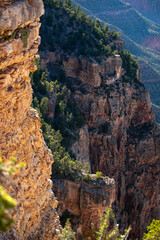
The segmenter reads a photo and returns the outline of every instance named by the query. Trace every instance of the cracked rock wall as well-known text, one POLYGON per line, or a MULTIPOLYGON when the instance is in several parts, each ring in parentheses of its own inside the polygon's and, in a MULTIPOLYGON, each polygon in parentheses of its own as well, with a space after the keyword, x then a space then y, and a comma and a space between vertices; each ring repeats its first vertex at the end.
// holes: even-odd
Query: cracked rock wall
POLYGON ((57 202, 51 189, 52 185, 50 181, 51 167, 53 161, 51 153, 44 141, 42 134, 40 120, 36 111, 30 107, 32 99, 32 89, 30 83, 29 73, 35 70, 33 63, 40 43, 39 30, 40 25, 39 18, 44 12, 42 0, 23 0, 21 1, 0 1, 0 94, 0 149, 3 159, 9 159, 13 156, 17 158, 17 162, 25 162, 25 167, 10 180, 4 181, 0 178, 0 183, 6 188, 8 193, 18 201, 18 206, 10 213, 15 221, 13 227, 6 233, 0 234, 0 238, 5 240, 14 239, 18 240, 35 239, 47 240, 52 239, 58 239, 57 233, 59 232, 59 219, 55 210, 57 202))

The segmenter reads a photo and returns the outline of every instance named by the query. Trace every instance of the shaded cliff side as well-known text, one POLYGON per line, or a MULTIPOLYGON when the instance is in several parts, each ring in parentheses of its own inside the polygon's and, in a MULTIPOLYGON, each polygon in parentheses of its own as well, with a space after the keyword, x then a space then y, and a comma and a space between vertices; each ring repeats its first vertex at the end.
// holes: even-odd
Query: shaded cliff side
MULTIPOLYGON (((142 84, 126 76, 127 75, 117 77, 115 69, 114 61, 111 61, 109 66, 105 65, 103 78, 100 70, 101 66, 84 59, 69 58, 67 62, 58 62, 58 58, 52 59, 49 66, 53 66, 55 72, 55 63, 59 66, 56 72, 59 72, 59 67, 64 70, 68 77, 66 81, 68 82, 71 88, 75 103, 85 118, 85 129, 80 128, 80 139, 73 144, 72 151, 76 156, 77 159, 90 163, 93 173, 100 170, 106 175, 114 178, 116 182, 116 197, 115 210, 121 227, 125 228, 130 224, 132 227, 132 239, 140 237, 145 230, 147 226, 153 218, 158 218, 160 212, 159 205, 159 173, 160 167, 159 163, 160 151, 160 141, 159 130, 155 122, 154 115, 151 106, 149 95, 142 84), (75 77, 76 69, 82 69, 75 77)), ((42 58, 42 63, 45 64, 42 58)))
POLYGON ((12 180, 0 181, 10 195, 18 201, 17 207, 11 212, 11 216, 14 218, 15 222, 12 228, 6 233, 0 235, 0 239, 15 239, 19 240, 32 239, 42 239, 46 240, 53 239, 57 239, 57 234, 59 231, 59 219, 55 210, 57 202, 52 191, 52 185, 50 181, 51 167, 53 161, 51 153, 44 141, 42 134, 40 120, 36 111, 30 107, 32 99, 32 89, 30 83, 29 72, 35 70, 33 63, 40 43, 39 30, 40 25, 39 18, 44 12, 43 5, 41 0, 23 1, 0 1, 0 89, 1 93, 0 98, 0 148, 3 160, 8 159, 13 156, 17 158, 17 162, 24 162, 26 165, 20 172, 14 176, 12 180))
MULTIPOLYGON (((106 175, 114 178, 117 184, 116 188, 117 194, 115 208, 122 227, 126 227, 131 224, 133 232, 132 240, 140 236, 150 222, 152 218, 158 218, 160 209, 158 201, 159 197, 159 173, 160 141, 159 130, 155 122, 154 115, 151 106, 149 95, 142 84, 126 76, 127 75, 117 77, 116 66, 112 58, 108 59, 109 65, 105 65, 100 72, 101 66, 84 59, 68 58, 68 62, 58 62, 58 58, 52 58, 49 66, 51 70, 52 63, 55 71, 55 63, 59 65, 65 72, 68 77, 66 81, 70 83, 71 89, 73 94, 74 100, 84 117, 86 126, 85 131, 80 129, 80 139, 73 145, 72 150, 79 160, 89 159, 93 173, 99 170, 106 175), (81 70, 77 75, 77 69, 81 70), (104 74, 102 78, 102 71, 104 74), (88 145, 86 139, 88 139, 88 145)), ((45 64, 42 58, 42 63, 45 64)))

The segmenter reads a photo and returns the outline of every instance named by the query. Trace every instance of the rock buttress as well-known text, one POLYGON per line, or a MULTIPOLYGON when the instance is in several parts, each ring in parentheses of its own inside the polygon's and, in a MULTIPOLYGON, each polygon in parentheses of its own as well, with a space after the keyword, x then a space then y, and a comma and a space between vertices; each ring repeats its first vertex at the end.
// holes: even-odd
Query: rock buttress
POLYGON ((98 231, 100 223, 100 218, 103 214, 106 209, 111 206, 111 205, 115 200, 115 184, 114 180, 106 177, 96 180, 94 175, 90 175, 90 180, 88 183, 84 181, 80 182, 73 182, 68 180, 60 179, 53 179, 53 190, 59 202, 58 213, 60 216, 63 223, 64 218, 69 218, 78 240, 83 239, 88 239, 89 236, 93 240, 95 240, 92 229, 91 225, 93 224, 94 228, 98 231))
POLYGON ((23 240, 28 239, 40 240, 58 239, 57 235, 59 226, 59 219, 55 210, 57 202, 51 189, 52 185, 50 181, 51 167, 53 161, 51 153, 44 141, 42 134, 40 120, 36 111, 30 107, 32 99, 32 89, 30 83, 29 72, 35 70, 33 63, 40 43, 39 30, 40 25, 39 18, 44 13, 42 0, 34 0, 30 1, 25 0, 21 1, 0 1, 0 93, 0 148, 3 159, 9 159, 13 156, 17 158, 17 162, 23 162, 26 164, 24 168, 10 180, 4 182, 1 178, 1 183, 10 195, 14 197, 18 202, 17 207, 11 212, 11 216, 14 217, 15 222, 12 228, 6 233, 0 235, 0 239, 10 240, 9 239, 23 240))

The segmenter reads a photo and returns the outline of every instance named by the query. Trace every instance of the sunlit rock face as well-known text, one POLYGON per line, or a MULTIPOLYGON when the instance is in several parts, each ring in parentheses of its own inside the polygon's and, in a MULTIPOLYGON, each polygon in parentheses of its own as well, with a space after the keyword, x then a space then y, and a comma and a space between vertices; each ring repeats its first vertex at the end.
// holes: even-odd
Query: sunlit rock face
POLYGON ((55 210, 57 202, 51 189, 52 185, 50 181, 51 167, 53 161, 51 153, 44 141, 42 134, 40 120, 36 111, 30 107, 32 99, 32 89, 30 83, 29 72, 35 70, 33 63, 40 43, 39 30, 40 25, 39 18, 44 12, 42 1, 38 0, 29 1, 25 0, 23 1, 0 1, 0 93, 0 148, 3 159, 10 159, 12 156, 17 158, 17 162, 25 162, 25 167, 12 178, 4 181, 1 178, 1 183, 10 195, 18 201, 18 206, 10 213, 15 221, 12 228, 6 233, 0 235, 0 239, 10 240, 11 239, 21 240, 32 239, 36 240, 40 239, 44 240, 57 239, 57 234, 59 231, 59 219, 55 210))

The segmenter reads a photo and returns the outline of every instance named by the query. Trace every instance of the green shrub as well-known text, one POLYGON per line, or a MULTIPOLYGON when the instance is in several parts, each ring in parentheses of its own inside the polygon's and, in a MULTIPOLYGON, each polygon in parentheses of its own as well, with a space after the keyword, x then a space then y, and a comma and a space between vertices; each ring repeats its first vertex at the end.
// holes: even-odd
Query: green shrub
POLYGON ((103 176, 102 172, 98 171, 97 171, 95 175, 95 179, 97 180, 103 178, 103 176))
POLYGON ((118 38, 118 34, 114 29, 112 32, 112 36, 113 40, 116 40, 118 38))
POLYGON ((89 174, 90 170, 90 164, 88 163, 84 163, 83 169, 86 174, 89 174))
MULTIPOLYGON (((68 91, 67 87, 61 83, 57 80, 53 82, 54 81, 49 81, 46 73, 40 69, 39 61, 34 62, 37 66, 37 71, 31 74, 31 81, 34 92, 32 106, 38 110, 42 125, 42 129, 45 141, 52 152, 54 161, 52 168, 53 168, 52 175, 53 178, 65 178, 73 180, 78 180, 82 179, 82 163, 75 160, 71 158, 65 147, 69 147, 73 140, 74 141, 78 139, 77 129, 83 124, 84 120, 76 106, 73 99, 69 98, 66 102, 66 95, 68 91), (54 121, 46 115, 48 108, 48 104, 50 100, 53 96, 53 94, 56 95, 57 102, 56 103, 56 107, 54 121)), ((61 74, 63 78, 65 77, 61 74)))
POLYGON ((91 181, 91 177, 89 173, 87 174, 83 177, 83 181, 87 182, 89 184, 91 181))
POLYGON ((67 153, 65 149, 61 144, 63 138, 59 131, 55 131, 51 126, 43 121, 42 124, 42 131, 43 129, 44 138, 48 146, 51 150, 53 155, 54 162, 52 166, 52 178, 60 178, 73 180, 73 181, 78 179, 81 178, 82 172, 82 163, 71 158, 69 154, 67 153))
POLYGON ((9 217, 9 210, 15 207, 17 203, 16 200, 15 200, 8 195, 2 186, 0 186, 0 230, 3 231, 7 231, 9 227, 10 229, 12 222, 13 224, 13 219, 9 217))
POLYGON ((48 104, 49 100, 47 97, 46 97, 42 98, 42 99, 40 103, 40 110, 43 116, 44 115, 45 115, 48 108, 48 104))
POLYGON ((135 80, 137 79, 138 62, 138 61, 134 59, 129 51, 124 50, 121 54, 122 59, 123 63, 122 67, 126 70, 126 72, 127 76, 128 76, 135 80))
POLYGON ((64 228, 63 227, 62 232, 63 233, 59 234, 60 239, 67 240, 76 240, 76 235, 74 231, 72 229, 71 224, 68 218, 64 228))
POLYGON ((116 49, 113 53, 113 55, 117 55, 118 53, 118 51, 116 49))
POLYGON ((92 231, 94 236, 96 240, 127 240, 128 238, 129 233, 131 229, 130 227, 126 230, 124 235, 121 235, 119 232, 118 226, 117 226, 114 214, 112 209, 110 208, 109 208, 103 213, 105 214, 101 215, 100 222, 100 226, 98 230, 99 231, 96 231, 93 224, 92 225, 92 231))
POLYGON ((143 240, 159 240, 160 238, 160 220, 153 220, 149 226, 147 227, 148 233, 144 233, 143 240))

